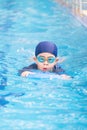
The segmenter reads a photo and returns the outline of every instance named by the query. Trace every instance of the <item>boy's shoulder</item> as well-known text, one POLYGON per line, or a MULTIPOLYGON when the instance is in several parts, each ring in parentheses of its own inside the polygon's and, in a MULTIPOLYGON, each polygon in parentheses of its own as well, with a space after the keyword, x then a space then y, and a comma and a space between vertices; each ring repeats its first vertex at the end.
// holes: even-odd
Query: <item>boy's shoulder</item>
POLYGON ((22 72, 31 70, 36 69, 37 69, 37 65, 34 63, 33 63, 30 65, 25 67, 20 70, 19 69, 19 74, 20 76, 22 72))
POLYGON ((33 63, 26 68, 28 69, 37 69, 37 64, 35 63, 33 63))
POLYGON ((57 63, 54 67, 53 72, 54 72, 60 75, 65 73, 65 70, 58 64, 57 63))
POLYGON ((23 68, 24 72, 26 69, 26 71, 34 69, 37 69, 37 64, 35 63, 33 63, 28 66, 23 68))

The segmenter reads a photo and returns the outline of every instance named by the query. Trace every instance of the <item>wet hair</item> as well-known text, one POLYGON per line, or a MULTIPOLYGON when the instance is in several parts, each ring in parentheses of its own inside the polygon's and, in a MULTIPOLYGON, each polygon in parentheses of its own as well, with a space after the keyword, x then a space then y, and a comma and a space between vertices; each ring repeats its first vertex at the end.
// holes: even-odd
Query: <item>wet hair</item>
POLYGON ((57 47, 54 43, 47 41, 43 41, 39 43, 36 47, 35 52, 35 56, 39 55, 38 54, 46 52, 49 53, 53 54, 56 58, 57 56, 57 47))

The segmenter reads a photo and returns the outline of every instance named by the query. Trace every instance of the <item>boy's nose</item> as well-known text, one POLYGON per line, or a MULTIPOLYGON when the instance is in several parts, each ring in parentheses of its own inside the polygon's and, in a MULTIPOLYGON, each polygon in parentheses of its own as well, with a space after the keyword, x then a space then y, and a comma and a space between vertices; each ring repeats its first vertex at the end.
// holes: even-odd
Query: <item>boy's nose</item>
POLYGON ((48 65, 48 62, 46 61, 45 60, 44 65, 48 65))

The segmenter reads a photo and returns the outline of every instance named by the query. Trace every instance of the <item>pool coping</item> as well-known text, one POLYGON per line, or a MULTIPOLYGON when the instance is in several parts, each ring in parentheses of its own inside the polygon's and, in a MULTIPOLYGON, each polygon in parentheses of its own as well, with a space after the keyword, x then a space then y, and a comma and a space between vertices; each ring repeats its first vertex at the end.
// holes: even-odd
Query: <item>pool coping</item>
POLYGON ((73 16, 75 16, 75 17, 81 24, 87 28, 87 10, 84 11, 83 14, 79 14, 81 13, 77 10, 76 12, 72 11, 70 7, 69 7, 63 2, 59 0, 53 0, 60 4, 64 7, 65 7, 70 11, 73 16))
POLYGON ((87 26, 87 16, 85 15, 83 16, 76 16, 77 20, 79 20, 83 26, 84 25, 86 28, 87 26))

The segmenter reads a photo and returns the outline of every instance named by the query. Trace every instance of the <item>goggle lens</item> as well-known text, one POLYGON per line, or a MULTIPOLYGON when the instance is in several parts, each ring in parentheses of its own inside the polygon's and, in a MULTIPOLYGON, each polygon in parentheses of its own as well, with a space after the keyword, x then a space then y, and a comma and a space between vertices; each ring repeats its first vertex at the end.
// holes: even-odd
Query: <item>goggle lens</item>
POLYGON ((46 61, 49 63, 53 63, 55 61, 55 57, 48 57, 47 59, 43 56, 37 56, 37 60, 42 63, 44 63, 46 61))

